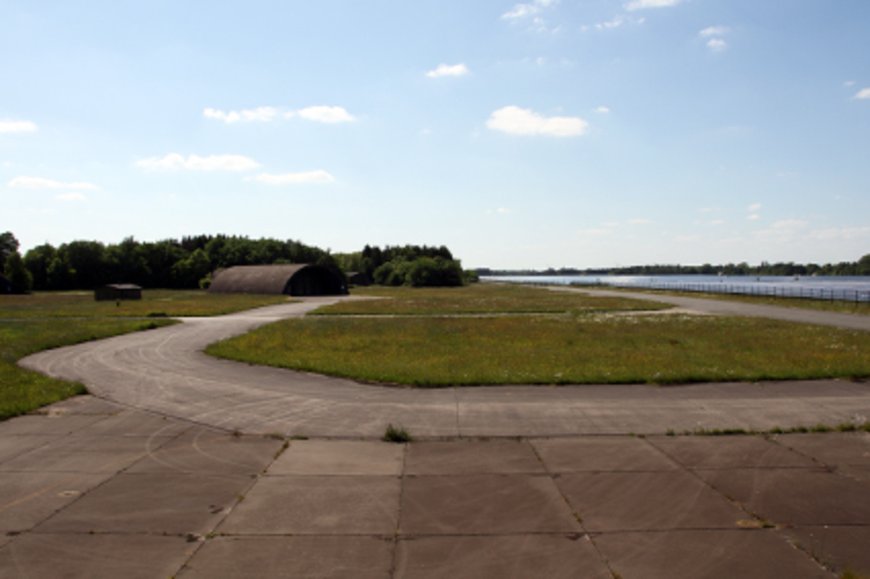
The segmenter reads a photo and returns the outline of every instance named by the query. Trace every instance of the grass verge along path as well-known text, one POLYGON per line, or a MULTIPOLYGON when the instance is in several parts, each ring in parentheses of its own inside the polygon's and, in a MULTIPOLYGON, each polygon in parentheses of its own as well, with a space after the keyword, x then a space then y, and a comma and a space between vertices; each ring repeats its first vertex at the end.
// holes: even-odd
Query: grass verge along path
POLYGON ((668 309, 673 306, 653 301, 614 297, 598 297, 577 293, 558 293, 527 286, 504 284, 475 284, 459 288, 404 288, 376 287, 356 289, 354 295, 384 298, 376 300, 345 302, 318 309, 313 315, 417 315, 514 314, 545 313, 549 314, 655 310, 668 309))
POLYGON ((443 318, 310 318, 281 321, 209 347, 207 353, 223 358, 370 381, 423 386, 523 384, 683 383, 706 381, 742 381, 835 378, 861 378, 870 376, 870 334, 861 332, 751 318, 634 315, 626 317, 571 315, 558 317, 443 318))
POLYGON ((26 295, 0 295, 0 420, 28 412, 45 405, 85 392, 84 385, 55 379, 18 367, 15 362, 28 355, 43 350, 171 324, 171 320, 159 319, 168 316, 199 316, 225 314, 261 306, 287 302, 286 296, 272 296, 233 294, 213 294, 192 290, 144 290, 142 301, 94 302, 93 292, 44 292, 26 295), (147 316, 155 319, 143 320, 147 316))

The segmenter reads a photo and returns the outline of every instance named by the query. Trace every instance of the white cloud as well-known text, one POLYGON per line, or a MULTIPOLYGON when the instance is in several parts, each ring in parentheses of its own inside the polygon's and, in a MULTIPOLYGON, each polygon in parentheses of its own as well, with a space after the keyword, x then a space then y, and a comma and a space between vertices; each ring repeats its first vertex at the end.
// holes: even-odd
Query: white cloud
POLYGON ((36 124, 30 121, 5 119, 0 119, 0 134, 7 133, 28 133, 35 132, 39 129, 36 124))
POLYGON ((629 11, 633 11, 654 8, 659 8, 670 7, 678 5, 683 0, 633 0, 625 4, 625 9, 629 11))
POLYGON ((721 52, 727 49, 727 43, 724 39, 718 38, 712 38, 705 43, 709 49, 714 52, 721 52))
POLYGON ((458 77, 467 75, 471 72, 466 65, 462 63, 452 65, 440 64, 434 69, 426 72, 426 76, 429 78, 454 77, 458 77))
POLYGON ((720 37, 725 35, 731 30, 727 27, 723 26, 710 26, 699 31, 699 36, 706 38, 713 37, 720 37))
POLYGON ((251 158, 240 155, 212 155, 208 156, 190 155, 186 157, 177 153, 171 153, 161 157, 152 157, 139 160, 134 164, 139 168, 156 171, 165 170, 221 171, 246 171, 258 168, 260 164, 251 158))
POLYGON ((838 240, 847 241, 865 239, 870 240, 870 227, 865 226, 863 227, 846 227, 819 229, 810 232, 810 237, 817 240, 838 240))
POLYGON ((236 111, 228 111, 212 108, 205 108, 202 115, 206 118, 217 120, 230 124, 241 122, 270 122, 280 117, 287 118, 300 117, 307 120, 326 123, 334 123, 351 122, 356 119, 343 107, 335 106, 318 105, 306 107, 298 110, 283 110, 277 107, 264 106, 236 111))
POLYGON ((854 97, 855 99, 862 100, 866 100, 870 99, 870 87, 866 88, 864 88, 859 91, 854 97))
POLYGON ((760 214, 752 213, 754 214, 750 214, 747 216, 747 220, 752 221, 756 221, 761 219, 760 214))
POLYGON ((851 87, 855 85, 856 83, 856 81, 852 80, 846 80, 848 81, 844 81, 843 85, 846 87, 851 87))
POLYGON ((512 9, 502 15, 501 18, 511 20, 516 19, 520 19, 535 15, 541 12, 541 10, 556 4, 559 0, 532 0, 532 2, 516 4, 512 9))
POLYGON ((62 193, 55 196, 55 199, 60 201, 67 202, 79 202, 86 201, 87 197, 83 194, 79 192, 65 192, 67 193, 62 193))
POLYGON ((84 182, 63 182, 40 177, 22 176, 14 178, 8 182, 7 186, 11 188, 30 189, 34 190, 41 189, 48 189, 55 190, 59 189, 76 190, 97 190, 100 188, 92 183, 84 182))
POLYGON ((603 114, 607 114, 611 112, 610 108, 606 106, 599 106, 594 109, 596 113, 603 114))
POLYGON ((332 124, 348 122, 352 122, 356 120, 347 110, 339 106, 333 106, 319 105, 304 108, 284 115, 289 118, 295 114, 304 119, 317 122, 332 124))
POLYGON ((330 173, 324 170, 313 170, 315 171, 279 174, 270 174, 264 173, 248 179, 270 185, 320 184, 332 183, 336 180, 330 173))
POLYGON ((747 211, 752 212, 757 212, 762 208, 762 204, 757 202, 752 204, 751 204, 747 207, 747 211))
POLYGON ((263 106, 252 109, 245 109, 238 111, 227 111, 211 108, 205 108, 203 111, 203 117, 211 119, 219 120, 229 124, 239 122, 268 122, 274 119, 278 114, 278 110, 274 107, 266 106, 263 106))
POLYGON ((559 137, 569 137, 580 136, 586 133, 588 129, 588 122, 579 117, 545 117, 531 110, 512 106, 507 106, 493 112, 487 122, 487 127, 494 130, 514 135, 530 136, 535 135, 541 135, 559 137))

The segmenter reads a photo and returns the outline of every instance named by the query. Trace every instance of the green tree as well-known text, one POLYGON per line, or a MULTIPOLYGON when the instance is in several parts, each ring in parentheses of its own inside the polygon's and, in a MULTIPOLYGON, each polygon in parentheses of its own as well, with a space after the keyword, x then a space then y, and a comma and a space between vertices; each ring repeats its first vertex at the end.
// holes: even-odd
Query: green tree
POLYGON ((4 271, 5 267, 6 259, 10 256, 18 251, 19 243, 12 232, 6 231, 8 232, 0 233, 0 271, 4 271))
POLYGON ((5 275, 11 286, 12 292, 20 294, 27 293, 32 289, 33 278, 25 266, 21 255, 17 251, 7 256, 5 262, 5 275))
POLYGON ((49 244, 43 244, 29 250, 23 257, 25 265, 33 277, 33 288, 37 290, 42 290, 51 289, 48 283, 48 272, 49 266, 57 254, 56 248, 49 244))

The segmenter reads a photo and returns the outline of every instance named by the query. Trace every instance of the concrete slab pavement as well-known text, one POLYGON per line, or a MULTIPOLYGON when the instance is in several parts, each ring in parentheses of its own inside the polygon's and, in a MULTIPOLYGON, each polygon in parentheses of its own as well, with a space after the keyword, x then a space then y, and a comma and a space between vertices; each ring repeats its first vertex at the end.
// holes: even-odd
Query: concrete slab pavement
MULTIPOLYGON (((147 450, 127 457, 130 463, 111 473, 55 472, 52 456, 27 445, 0 463, 0 577, 56 577, 446 577, 735 577, 835 577, 845 569, 870 574, 865 547, 870 536, 869 485, 818 462, 808 452, 846 466, 864 461, 864 434, 783 435, 775 437, 684 437, 580 436, 564 438, 460 439, 393 444, 358 440, 285 440, 220 432, 174 419, 151 421, 136 410, 116 408, 102 418, 119 417, 107 426, 96 423, 52 430, 71 434, 45 436, 51 448, 65 448, 88 464, 87 454, 134 448, 147 450)), ((76 415, 61 412, 49 420, 75 419, 76 415)))

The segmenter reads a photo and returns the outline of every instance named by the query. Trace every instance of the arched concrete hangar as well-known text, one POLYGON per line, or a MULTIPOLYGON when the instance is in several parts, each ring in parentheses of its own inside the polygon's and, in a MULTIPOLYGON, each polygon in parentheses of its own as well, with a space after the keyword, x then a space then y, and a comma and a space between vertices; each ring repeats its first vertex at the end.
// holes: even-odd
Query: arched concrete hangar
POLYGON ((220 270, 215 273, 209 289, 210 292, 219 293, 283 294, 295 296, 343 295, 347 293, 347 285, 342 275, 325 267, 308 264, 294 264, 290 265, 272 265, 236 266, 220 270))

